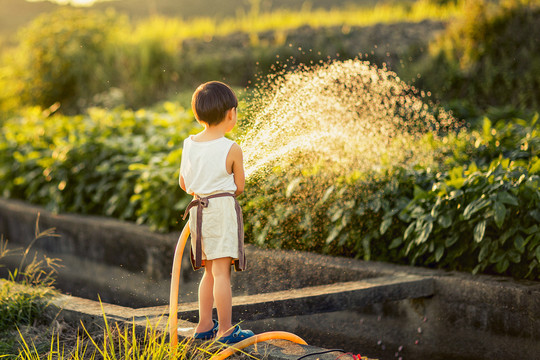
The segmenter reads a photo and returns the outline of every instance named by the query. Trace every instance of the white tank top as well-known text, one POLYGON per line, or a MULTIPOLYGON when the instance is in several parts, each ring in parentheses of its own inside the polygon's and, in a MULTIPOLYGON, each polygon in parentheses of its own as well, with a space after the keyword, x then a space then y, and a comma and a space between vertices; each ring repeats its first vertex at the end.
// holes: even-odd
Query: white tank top
POLYGON ((227 156, 234 141, 224 137, 209 141, 203 142, 194 141, 191 136, 184 140, 180 169, 180 173, 183 177, 187 192, 201 195, 208 194, 218 191, 236 191, 237 187, 234 181, 234 174, 227 174, 226 163, 227 156))

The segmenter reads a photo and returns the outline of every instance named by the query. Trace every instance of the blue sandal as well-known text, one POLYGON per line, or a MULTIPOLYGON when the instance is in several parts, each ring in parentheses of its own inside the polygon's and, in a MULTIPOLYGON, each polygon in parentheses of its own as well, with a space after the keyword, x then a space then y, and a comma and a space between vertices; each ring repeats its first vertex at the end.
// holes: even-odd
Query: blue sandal
POLYGON ((217 321, 213 319, 214 324, 211 330, 204 332, 199 333, 195 333, 193 336, 194 339, 205 340, 209 340, 215 337, 216 333, 217 335, 219 325, 217 321))
POLYGON ((250 337, 254 336, 254 335, 253 331, 249 330, 242 330, 237 324, 230 335, 219 338, 217 341, 224 344, 232 344, 237 343, 250 337))

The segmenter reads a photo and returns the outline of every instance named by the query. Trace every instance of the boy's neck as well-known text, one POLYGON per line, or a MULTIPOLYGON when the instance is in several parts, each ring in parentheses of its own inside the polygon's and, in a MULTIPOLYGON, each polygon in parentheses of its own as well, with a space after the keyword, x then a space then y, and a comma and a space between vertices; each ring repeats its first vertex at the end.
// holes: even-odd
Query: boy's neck
POLYGON ((205 125, 205 129, 201 132, 194 136, 194 140, 199 141, 209 141, 217 139, 224 137, 226 132, 218 125, 214 126, 209 126, 205 125))

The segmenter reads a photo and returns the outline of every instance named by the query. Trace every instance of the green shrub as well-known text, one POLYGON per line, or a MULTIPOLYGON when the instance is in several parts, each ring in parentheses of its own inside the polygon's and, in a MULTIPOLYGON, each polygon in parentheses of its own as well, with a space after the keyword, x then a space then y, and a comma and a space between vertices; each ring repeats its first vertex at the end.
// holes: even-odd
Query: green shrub
MULTIPOLYGON (((435 183, 429 192, 416 187, 414 199, 399 213, 399 220, 408 225, 401 238, 397 238, 392 242, 391 247, 397 247, 404 243, 401 253, 409 258, 412 264, 417 264, 477 272, 486 272, 511 275, 520 278, 540 278, 540 202, 540 162, 537 158, 531 165, 534 169, 534 173, 505 159, 495 161, 486 169, 479 169, 473 164, 466 169, 454 168, 446 177, 435 183)), ((391 217, 385 217, 385 221, 390 221, 391 217)))
POLYGON ((499 4, 483 0, 471 1, 463 16, 452 22, 446 31, 430 45, 429 59, 420 61, 416 71, 423 73, 421 78, 418 82, 419 86, 429 89, 439 98, 447 102, 458 98, 486 110, 490 105, 500 107, 510 105, 519 108, 537 109, 540 105, 540 56, 540 44, 537 40, 540 36, 540 3, 536 0, 524 1, 518 0, 506 1, 499 4))
POLYGON ((94 94, 104 91, 109 88, 108 81, 110 76, 113 72, 108 63, 105 52, 109 37, 116 25, 114 13, 108 15, 78 10, 62 10, 40 16, 21 32, 20 36, 22 40, 18 49, 20 53, 20 63, 14 64, 22 84, 20 96, 23 104, 37 105, 46 108, 58 102, 64 110, 70 112, 77 111, 86 105, 94 94))
POLYGON ((371 53, 370 60, 378 63, 392 61, 411 44, 423 38, 423 34, 413 31, 414 36, 401 36, 399 21, 426 21, 434 31, 443 27, 441 22, 462 11, 462 3, 437 5, 429 1, 420 0, 413 4, 384 4, 369 8, 354 6, 343 9, 296 11, 278 10, 268 13, 238 13, 236 17, 221 20, 202 18, 187 21, 162 17, 130 22, 127 17, 110 11, 100 12, 85 10, 63 9, 40 16, 20 32, 19 44, 2 52, 0 67, 0 119, 22 107, 36 105, 66 114, 79 113, 91 106, 114 108, 119 105, 138 108, 169 98, 184 86, 192 87, 212 79, 219 79, 238 86, 245 86, 255 79, 257 71, 265 73, 287 66, 291 70, 293 64, 323 61, 333 58, 354 58, 361 54, 371 53), (380 22, 389 24, 390 31, 384 27, 365 28, 380 22))
POLYGON ((540 230, 537 225, 540 219, 540 148, 538 143, 540 127, 537 115, 528 120, 501 120, 493 127, 488 119, 484 120, 483 131, 465 132, 457 136, 450 135, 440 143, 432 143, 433 149, 443 161, 438 168, 393 168, 367 174, 359 174, 353 171, 348 175, 335 178, 324 174, 321 170, 300 169, 283 171, 277 169, 262 182, 255 181, 247 187, 244 209, 246 213, 246 238, 251 242, 270 247, 307 250, 366 259, 477 272, 504 274, 522 278, 538 279, 540 275, 540 230))
MULTIPOLYGON (((487 117, 481 127, 440 138, 427 134, 413 148, 428 147, 438 163, 419 163, 412 167, 384 167, 363 173, 352 168, 348 173, 333 174, 322 163, 301 167, 292 160, 288 168, 277 168, 261 177, 250 177, 245 196, 240 197, 245 213, 246 240, 261 246, 304 250, 360 258, 479 272, 496 273, 534 279, 540 276, 537 256, 540 252, 538 224, 539 216, 540 124, 536 115, 526 119, 500 119, 493 124, 487 117)), ((181 140, 197 130, 191 114, 167 102, 160 112, 92 109, 88 115, 71 117, 58 115, 46 117, 40 112, 29 113, 23 118, 14 118, 3 125, 0 141, 0 190, 3 196, 19 198, 46 206, 52 210, 105 215, 149 225, 160 232, 178 228, 178 218, 191 198, 180 190, 177 182, 181 153, 181 140)))
POLYGON ((181 142, 196 127, 192 115, 170 103, 165 103, 163 113, 145 110, 133 111, 123 110, 107 111, 95 108, 90 110, 88 115, 46 117, 37 110, 5 122, 0 137, 0 193, 5 197, 19 198, 45 206, 52 211, 88 214, 99 214, 147 224, 155 229, 168 230, 177 225, 177 212, 182 209, 189 199, 178 187, 178 174, 181 155, 181 142))

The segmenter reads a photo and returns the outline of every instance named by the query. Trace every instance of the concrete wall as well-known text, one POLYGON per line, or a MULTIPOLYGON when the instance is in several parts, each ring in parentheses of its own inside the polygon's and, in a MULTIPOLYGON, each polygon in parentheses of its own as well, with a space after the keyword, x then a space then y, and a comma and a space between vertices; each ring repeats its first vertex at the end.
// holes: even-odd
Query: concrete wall
MULTIPOLYGON (((399 274, 413 274, 432 278, 435 285, 434 296, 410 300, 391 301, 337 312, 246 321, 246 325, 257 331, 277 329, 294 332, 318 346, 329 348, 341 347, 379 359, 411 358, 418 359, 492 359, 499 356, 508 359, 537 359, 540 352, 540 282, 517 281, 507 278, 466 274, 324 256, 294 251, 272 251, 247 246, 249 271, 233 274, 235 295, 265 293, 279 290, 399 274)), ((178 234, 155 234, 144 227, 105 218, 52 214, 40 208, 16 201, 0 200, 0 233, 12 243, 28 244, 34 237, 34 224, 40 211, 40 229, 56 227, 61 238, 44 239, 36 244, 49 253, 79 259, 80 264, 86 262, 106 264, 107 268, 103 273, 119 271, 138 274, 159 284, 163 293, 167 292, 173 253, 178 234)), ((183 282, 195 284, 200 272, 193 272, 186 257, 183 268, 183 282)), ((140 296, 141 290, 130 290, 127 282, 125 288, 111 286, 108 291, 113 294, 125 291, 127 297, 140 296)), ((148 286, 149 295, 136 306, 152 306, 152 296, 156 297, 157 290, 148 286)), ((196 300, 196 287, 193 287, 188 301, 196 300)), ((96 275, 89 273, 86 282, 96 275)), ((168 299, 165 295, 162 304, 168 299)))
MULTIPOLYGON (((134 307, 150 306, 168 303, 172 264, 177 240, 180 233, 160 234, 150 231, 147 227, 103 217, 68 214, 54 214, 39 207, 19 201, 0 199, 0 232, 12 246, 26 247, 35 239, 35 224, 39 214, 39 227, 41 231, 54 227, 59 237, 46 237, 37 241, 33 247, 49 257, 59 258, 65 266, 59 270, 57 285, 60 289, 76 296, 97 299, 96 287, 100 289, 100 296, 103 301, 134 307)), ((246 245, 249 271, 235 273, 232 280, 234 293, 241 295, 272 292, 286 289, 354 280, 376 276, 368 267, 351 271, 343 271, 343 267, 330 258, 308 254, 265 250, 246 245)), ((181 280, 183 295, 182 301, 196 301, 198 281, 202 275, 202 271, 194 272, 189 261, 189 244, 185 249, 182 263, 181 280)))

